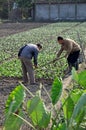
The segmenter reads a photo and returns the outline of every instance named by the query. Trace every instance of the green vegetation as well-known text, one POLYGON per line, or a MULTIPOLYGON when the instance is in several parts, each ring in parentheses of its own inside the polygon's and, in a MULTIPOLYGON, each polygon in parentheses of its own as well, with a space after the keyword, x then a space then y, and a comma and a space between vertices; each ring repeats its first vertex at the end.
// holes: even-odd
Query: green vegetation
POLYGON ((71 85, 70 89, 66 90, 64 90, 64 93, 62 92, 63 88, 62 82, 60 77, 63 77, 63 72, 66 68, 67 67, 66 60, 65 58, 59 60, 54 63, 50 64, 48 63, 51 61, 55 58, 56 58, 56 53, 59 49, 60 47, 57 43, 56 39, 58 35, 61 35, 66 38, 70 38, 73 39, 85 47, 86 35, 86 22, 60 22, 51 24, 35 29, 33 29, 29 31, 23 32, 9 36, 0 38, 0 76, 15 77, 20 77, 22 76, 21 71, 21 66, 20 61, 17 56, 19 48, 23 45, 29 43, 40 43, 43 45, 43 49, 40 53, 38 59, 38 65, 39 67, 35 70, 36 72, 36 77, 39 78, 44 78, 53 79, 54 81, 52 85, 51 93, 49 94, 44 86, 41 85, 38 91, 33 95, 26 87, 21 84, 17 86, 16 87, 10 94, 6 102, 5 111, 5 115, 4 130, 19 130, 21 127, 23 123, 27 123, 33 130, 43 130, 49 128, 47 129, 54 130, 85 130, 86 128, 86 71, 83 71, 78 74, 77 73, 73 68, 72 72, 73 82, 71 85), (44 100, 43 101, 41 94, 43 88, 45 92, 50 101, 50 103, 45 105, 44 100), (31 97, 28 101, 26 101, 26 97, 27 91, 31 97), (60 101, 60 109, 56 106, 60 101), (27 116, 28 117, 30 122, 24 118, 27 116), (48 110, 47 107, 48 105, 51 105, 48 110), (82 43, 79 42, 82 41, 82 43), (80 35, 80 40, 79 38, 80 35))
POLYGON ((44 103, 43 98, 42 100, 41 95, 42 85, 40 88, 36 94, 37 95, 34 95, 26 88, 21 84, 14 89, 9 96, 6 103, 6 110, 5 108, 6 120, 4 126, 4 130, 19 130, 22 124, 21 120, 22 121, 26 123, 35 130, 45 130, 45 128, 47 128, 51 130, 85 130, 86 128, 86 80, 84 80, 86 77, 86 71, 81 72, 78 75, 73 67, 72 73, 73 79, 75 79, 74 84, 73 85, 73 89, 72 86, 68 93, 67 92, 65 97, 63 93, 62 95, 62 82, 57 77, 54 81, 52 86, 51 93, 50 95, 47 95, 48 96, 50 100, 52 105, 51 104, 50 110, 48 110, 44 103), (25 101, 25 96, 24 96, 26 92, 25 90, 33 97, 26 102, 25 101), (61 105, 59 110, 56 106, 56 105, 58 101, 60 101, 62 105, 61 105), (25 119, 25 115, 27 114, 30 120, 30 122, 29 122, 25 119), (77 79, 78 77, 80 81, 79 84, 78 83, 77 79), (76 86, 79 85, 79 90, 76 86), (82 72, 83 74, 83 80, 82 77, 82 72), (76 83, 77 85, 74 85, 76 83), (54 112, 54 116, 53 114, 54 112), (9 124, 10 122, 10 126, 9 124))
POLYGON ((27 9, 28 9, 28 10, 32 8, 33 4, 33 1, 31 0, 14 0, 16 1, 12 0, 0 0, 0 18, 3 19, 8 19, 9 14, 13 7, 13 3, 16 2, 18 4, 18 8, 21 8, 21 10, 23 14, 21 15, 25 15, 24 14, 28 17, 27 12, 26 14, 24 10, 27 9))
POLYGON ((85 36, 86 30, 86 22, 60 22, 52 24, 51 24, 35 29, 33 29, 29 31, 23 32, 13 35, 6 37, 4 37, 0 38, 0 76, 7 76, 20 77, 21 75, 21 67, 19 59, 17 58, 17 54, 20 47, 25 44, 30 43, 35 43, 33 44, 40 43, 43 45, 43 49, 42 52, 40 52, 38 60, 38 64, 39 68, 35 70, 36 72, 36 77, 39 78, 49 78, 53 79, 57 76, 63 77, 63 72, 67 66, 65 58, 61 59, 62 60, 57 61, 53 64, 46 64, 50 61, 52 61, 55 57, 56 59, 56 53, 59 49, 60 46, 58 45, 56 40, 58 35, 61 35, 66 38, 70 38, 75 40, 75 41, 79 43, 79 38, 78 40, 77 31, 80 35, 80 37, 83 45, 85 44, 86 38, 86 34, 85 36), (47 65, 45 67, 45 64, 47 65))

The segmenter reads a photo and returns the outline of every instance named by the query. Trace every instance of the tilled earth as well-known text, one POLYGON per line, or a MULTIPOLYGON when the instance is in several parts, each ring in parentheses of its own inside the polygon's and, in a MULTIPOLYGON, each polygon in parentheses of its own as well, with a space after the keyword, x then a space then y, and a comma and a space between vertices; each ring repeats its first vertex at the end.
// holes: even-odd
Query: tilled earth
POLYGON ((27 23, 0 23, 0 37, 9 36, 7 35, 15 34, 21 32, 27 31, 31 29, 37 28, 48 24, 49 23, 39 23, 29 22, 27 23))
POLYGON ((10 81, 8 77, 7 79, 5 78, 0 78, 0 127, 3 123, 4 117, 4 113, 5 103, 9 94, 14 88, 17 83, 18 82, 14 79, 10 79, 10 81))

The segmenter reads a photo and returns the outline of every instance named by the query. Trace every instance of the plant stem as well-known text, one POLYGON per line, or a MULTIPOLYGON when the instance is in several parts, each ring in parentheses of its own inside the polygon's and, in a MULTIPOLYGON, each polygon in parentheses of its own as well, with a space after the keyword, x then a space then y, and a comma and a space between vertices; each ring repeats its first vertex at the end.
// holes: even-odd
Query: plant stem
POLYGON ((43 88, 50 100, 51 102, 51 98, 48 92, 44 86, 43 87, 43 88))
POLYGON ((15 113, 12 114, 14 115, 21 119, 22 120, 31 127, 35 130, 36 130, 34 126, 26 120, 20 116, 15 113))
POLYGON ((28 89, 20 82, 19 82, 26 91, 33 97, 35 96, 32 94, 33 93, 28 90, 30 89, 28 89))

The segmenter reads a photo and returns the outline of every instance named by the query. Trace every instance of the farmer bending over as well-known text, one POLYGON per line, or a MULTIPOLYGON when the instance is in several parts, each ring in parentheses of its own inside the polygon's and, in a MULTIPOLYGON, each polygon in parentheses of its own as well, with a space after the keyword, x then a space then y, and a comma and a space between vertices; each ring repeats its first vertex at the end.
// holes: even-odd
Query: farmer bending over
POLYGON ((75 67, 76 70, 78 70, 78 64, 77 60, 79 56, 81 48, 80 47, 74 40, 70 39, 64 39, 64 38, 60 36, 58 37, 57 38, 58 43, 61 45, 61 48, 57 54, 57 57, 59 57, 64 50, 67 52, 65 56, 67 59, 68 64, 69 68, 68 73, 72 72, 71 71, 72 67, 75 67))
POLYGON ((20 49, 18 55, 18 56, 21 61, 23 74, 23 80, 24 82, 22 83, 28 83, 28 74, 30 79, 30 83, 31 85, 35 84, 35 79, 33 67, 32 63, 31 59, 32 60, 33 57, 34 61, 34 65, 36 69, 37 67, 37 59, 39 51, 42 49, 42 46, 39 44, 34 45, 36 44, 28 44, 26 45, 21 48, 20 49))

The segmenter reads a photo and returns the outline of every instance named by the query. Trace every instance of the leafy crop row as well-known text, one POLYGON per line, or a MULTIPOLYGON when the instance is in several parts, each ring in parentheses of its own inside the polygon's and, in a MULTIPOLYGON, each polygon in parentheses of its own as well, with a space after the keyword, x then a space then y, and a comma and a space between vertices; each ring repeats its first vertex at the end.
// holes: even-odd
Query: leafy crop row
POLYGON ((46 66, 42 66, 52 60, 56 57, 56 53, 59 49, 59 45, 57 43, 56 39, 58 35, 61 35, 67 38, 71 38, 78 42, 79 44, 79 40, 77 36, 77 33, 78 31, 81 37, 82 41, 83 44, 86 40, 86 34, 85 36, 86 31, 86 27, 85 29, 86 23, 86 22, 82 23, 72 22, 62 22, 60 23, 56 23, 52 24, 28 31, 20 33, 6 37, 2 38, 0 38, 0 63, 3 62, 3 64, 0 64, 0 75, 9 76, 17 76, 17 77, 21 76, 21 71, 20 64, 17 58, 17 54, 20 47, 25 44, 30 43, 40 43, 43 45, 43 49, 41 53, 39 55, 39 60, 38 58, 39 64, 39 69, 35 70, 37 71, 37 77, 48 77, 52 78, 61 74, 61 76, 63 75, 62 72, 65 68, 66 67, 66 63, 65 59, 58 61, 54 64, 47 64, 46 66), (14 59, 10 61, 11 58, 15 58, 14 59), (15 59, 16 57, 16 61, 15 59))

